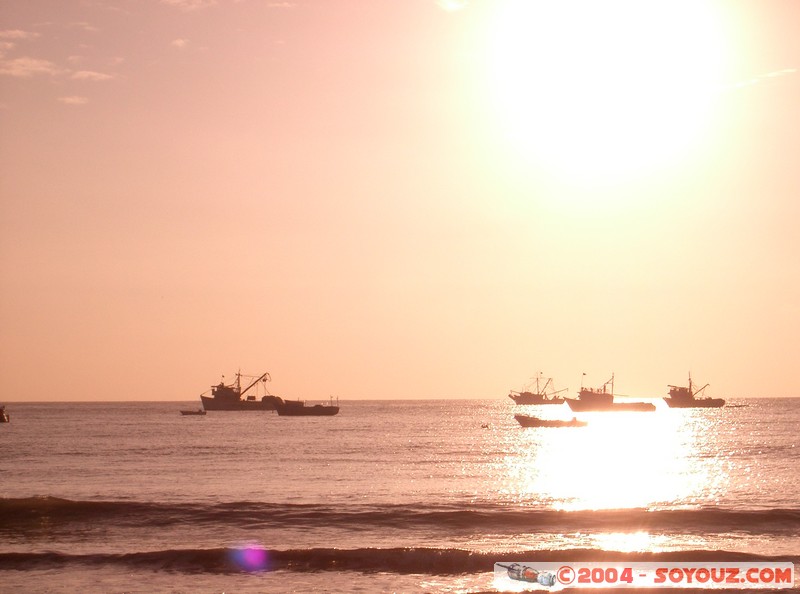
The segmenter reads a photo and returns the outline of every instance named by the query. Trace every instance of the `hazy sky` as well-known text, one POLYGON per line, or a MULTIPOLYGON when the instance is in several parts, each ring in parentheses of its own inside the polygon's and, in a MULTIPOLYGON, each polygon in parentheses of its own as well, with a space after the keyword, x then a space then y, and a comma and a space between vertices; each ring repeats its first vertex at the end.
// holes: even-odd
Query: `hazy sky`
POLYGON ((615 372, 618 393, 647 396, 666 395, 667 384, 684 382, 689 371, 716 396, 799 396, 794 371, 800 356, 800 6, 797 0, 543 1, 532 0, 0 0, 0 368, 3 400, 192 399, 225 374, 271 372, 273 393, 294 398, 503 397, 541 370, 561 387, 600 384, 615 372))

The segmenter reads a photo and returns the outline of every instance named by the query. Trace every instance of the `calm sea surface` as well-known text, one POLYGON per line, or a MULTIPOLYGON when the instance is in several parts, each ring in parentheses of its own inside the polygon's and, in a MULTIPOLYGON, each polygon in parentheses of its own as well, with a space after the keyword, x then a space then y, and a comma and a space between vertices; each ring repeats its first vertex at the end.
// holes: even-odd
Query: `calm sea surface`
POLYGON ((520 428, 512 416, 515 411, 555 418, 572 418, 566 406, 518 407, 506 398, 487 401, 341 401, 341 414, 331 418, 284 418, 269 412, 210 412, 204 417, 181 417, 179 408, 196 408, 197 403, 10 403, 11 423, 0 425, 0 585, 7 592, 188 592, 460 592, 493 591, 493 562, 504 560, 648 560, 695 561, 800 560, 800 399, 739 400, 720 410, 670 410, 659 400, 655 413, 591 413, 580 416, 590 424, 584 428, 520 428))

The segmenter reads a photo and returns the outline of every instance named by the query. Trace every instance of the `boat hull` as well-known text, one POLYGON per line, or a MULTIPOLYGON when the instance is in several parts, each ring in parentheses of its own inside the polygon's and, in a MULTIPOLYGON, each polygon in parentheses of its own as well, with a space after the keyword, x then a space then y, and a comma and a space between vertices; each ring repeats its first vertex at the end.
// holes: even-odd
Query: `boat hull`
POLYGON ((677 400, 673 398, 665 397, 664 400, 670 408, 719 408, 725 406, 725 400, 718 398, 706 398, 681 400, 677 400))
POLYGON ((275 410, 278 397, 266 397, 261 400, 221 400, 213 397, 205 396, 200 396, 203 407, 206 411, 268 411, 275 410))
POLYGON ((552 397, 548 398, 539 394, 529 393, 521 393, 519 394, 510 394, 509 396, 517 405, 537 405, 558 404, 562 404, 566 401, 564 398, 552 397))
POLYGON ((628 403, 614 402, 588 402, 577 399, 573 399, 567 398, 566 400, 571 410, 575 412, 648 412, 655 411, 656 407, 652 403, 642 402, 632 402, 628 403))
POLYGON ((535 417, 524 415, 515 415, 514 417, 522 427, 549 427, 553 428, 562 427, 583 427, 587 425, 587 422, 581 421, 574 419, 566 421, 562 420, 542 419, 535 417))
POLYGON ((330 406, 320 405, 308 406, 278 403, 275 408, 279 416, 333 416, 339 413, 339 406, 330 406))

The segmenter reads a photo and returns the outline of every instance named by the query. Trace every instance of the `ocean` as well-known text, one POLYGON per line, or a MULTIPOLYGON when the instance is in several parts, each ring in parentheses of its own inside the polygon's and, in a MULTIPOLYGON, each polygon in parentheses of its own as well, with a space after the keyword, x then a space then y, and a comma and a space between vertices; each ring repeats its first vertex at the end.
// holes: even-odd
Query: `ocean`
POLYGON ((0 425, 0 583, 4 592, 476 592, 498 591, 492 566, 499 561, 792 561, 800 571, 800 399, 731 400, 726 408, 672 410, 659 400, 655 413, 587 413, 579 416, 590 424, 581 428, 521 428, 513 418, 515 411, 555 418, 572 418, 567 406, 516 406, 507 398, 487 400, 342 401, 338 417, 280 417, 271 412, 209 412, 207 416, 181 417, 178 409, 197 408, 197 402, 6 403, 12 422, 0 425))

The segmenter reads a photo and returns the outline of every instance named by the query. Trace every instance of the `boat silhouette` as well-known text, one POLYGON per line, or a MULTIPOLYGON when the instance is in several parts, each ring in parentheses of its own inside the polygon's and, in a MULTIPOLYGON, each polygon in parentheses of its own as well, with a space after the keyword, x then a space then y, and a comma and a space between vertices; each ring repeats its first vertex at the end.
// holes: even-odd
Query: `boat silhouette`
POLYGON ((630 411, 637 412, 645 412, 654 411, 655 407, 652 403, 642 402, 627 402, 623 403, 614 401, 614 376, 613 373, 611 379, 604 383, 601 388, 587 388, 582 386, 578 394, 578 399, 565 398, 572 412, 630 411))
POLYGON ((719 408, 725 405, 725 400, 720 398, 714 398, 706 397, 698 398, 697 395, 701 393, 710 384, 706 384, 699 389, 694 391, 691 376, 689 373, 688 387, 677 386, 669 385, 669 396, 664 398, 664 400, 670 408, 719 408))
POLYGON ((245 395, 249 391, 260 383, 264 385, 271 380, 269 373, 263 373, 242 390, 241 385, 241 378, 245 376, 237 371, 236 380, 233 384, 227 385, 222 381, 211 388, 211 396, 201 395, 200 397, 203 407, 207 411, 241 411, 274 410, 276 403, 283 401, 280 397, 267 394, 258 400, 255 395, 245 395))
POLYGON ((587 422, 578 420, 574 417, 570 420, 543 419, 533 416, 523 415, 514 415, 515 420, 523 427, 545 427, 549 428, 572 427, 583 427, 587 425, 587 422))
POLYGON ((303 401, 297 400, 282 400, 276 403, 275 408, 279 416, 333 416, 339 413, 338 398, 335 406, 332 397, 329 405, 319 404, 308 406, 303 401))
POLYGON ((529 388, 519 392, 511 391, 508 395, 516 404, 521 405, 554 404, 561 404, 565 401, 563 397, 559 397, 556 395, 567 390, 565 389, 554 391, 547 393, 548 386, 552 387, 552 378, 548 378, 544 384, 540 386, 540 379, 542 379, 541 371, 535 378, 536 386, 534 391, 532 384, 529 388))

